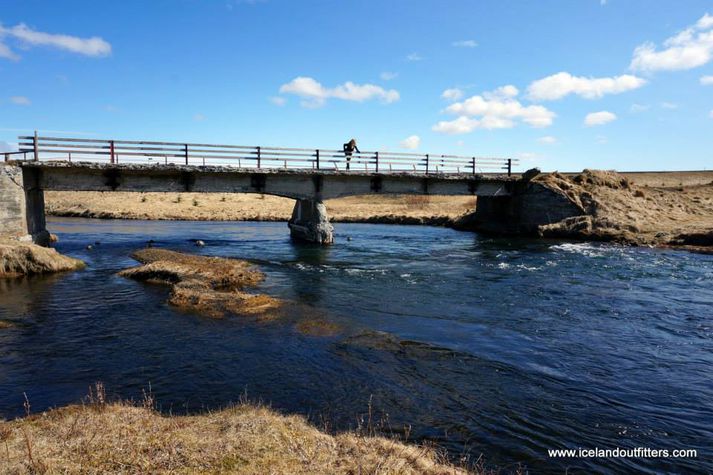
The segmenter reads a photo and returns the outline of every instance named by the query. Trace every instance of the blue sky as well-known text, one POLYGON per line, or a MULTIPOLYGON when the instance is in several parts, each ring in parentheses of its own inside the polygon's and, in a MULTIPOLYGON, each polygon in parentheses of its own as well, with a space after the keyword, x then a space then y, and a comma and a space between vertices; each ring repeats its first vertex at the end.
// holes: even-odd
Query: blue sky
POLYGON ((3 0, 0 9, 0 147, 12 146, 18 134, 38 129, 48 134, 106 138, 189 141, 253 145, 336 148, 353 136, 362 150, 397 150, 522 158, 524 168, 576 171, 586 167, 626 170, 713 169, 713 5, 710 0, 542 0, 538 1, 394 0, 369 1, 233 0, 73 1, 3 0))

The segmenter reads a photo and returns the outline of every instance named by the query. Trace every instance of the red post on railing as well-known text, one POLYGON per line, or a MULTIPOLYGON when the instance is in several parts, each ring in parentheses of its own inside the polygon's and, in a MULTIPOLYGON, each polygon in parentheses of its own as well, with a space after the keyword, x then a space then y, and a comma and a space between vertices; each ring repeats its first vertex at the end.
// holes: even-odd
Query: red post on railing
POLYGON ((316 168, 319 169, 320 167, 320 150, 318 149, 316 149, 316 168))
POLYGON ((115 147, 114 142, 112 139, 110 142, 110 163, 113 164, 115 163, 115 147))
POLYGON ((37 161, 39 160, 39 154, 38 137, 38 133, 35 129, 34 136, 33 144, 34 148, 34 160, 37 161))
POLYGON ((375 159, 376 171, 378 174, 379 170, 379 151, 375 152, 375 159))
POLYGON ((189 157, 188 148, 188 144, 184 144, 184 150, 185 164, 188 165, 189 163, 189 157))
POLYGON ((261 148, 259 145, 257 148, 257 168, 260 168, 261 166, 261 148))
POLYGON ((512 172, 512 159, 508 158, 507 161, 507 168, 508 176, 511 176, 512 172))

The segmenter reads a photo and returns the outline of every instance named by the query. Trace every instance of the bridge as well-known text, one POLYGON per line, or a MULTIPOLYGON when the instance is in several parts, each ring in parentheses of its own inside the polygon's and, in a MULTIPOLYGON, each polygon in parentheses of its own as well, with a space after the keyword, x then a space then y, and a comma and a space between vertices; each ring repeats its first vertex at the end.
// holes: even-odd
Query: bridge
POLYGON ((146 141, 112 140, 40 136, 19 136, 19 151, 5 153, 5 160, 0 169, 0 222, 6 235, 30 235, 38 243, 47 238, 44 213, 44 190, 81 191, 186 192, 252 193, 269 194, 296 199, 293 215, 288 222, 292 238, 325 244, 333 242, 333 230, 322 200, 352 195, 401 194, 476 195, 481 216, 501 219, 505 216, 513 217, 513 195, 517 193, 518 180, 513 174, 516 159, 389 152, 365 152, 349 154, 338 150, 264 147, 146 141))

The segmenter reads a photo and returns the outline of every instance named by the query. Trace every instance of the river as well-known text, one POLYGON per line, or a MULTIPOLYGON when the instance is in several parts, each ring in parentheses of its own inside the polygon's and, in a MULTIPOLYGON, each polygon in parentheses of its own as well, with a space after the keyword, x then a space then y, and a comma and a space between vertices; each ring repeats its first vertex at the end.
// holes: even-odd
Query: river
POLYGON ((373 422, 382 430, 438 443, 455 458, 465 454, 508 472, 522 465, 533 473, 591 471, 614 473, 639 471, 713 472, 713 255, 599 244, 495 238, 439 227, 356 224, 336 224, 337 244, 327 248, 292 244, 285 223, 132 221, 50 218, 48 228, 60 237, 58 251, 87 261, 87 270, 59 275, 0 281, 0 318, 16 325, 0 331, 0 418, 22 416, 25 392, 34 412, 79 401, 93 382, 102 380, 112 397, 137 398, 150 387, 163 412, 183 413, 221 407, 244 398, 266 402, 281 412, 305 414, 317 425, 333 432, 356 427, 371 407, 373 422), (211 319, 167 306, 168 288, 123 279, 115 273, 136 264, 128 255, 151 238, 158 247, 252 260, 268 275, 260 291, 290 301, 307 319, 312 314, 339 326, 337 335, 305 335, 292 320, 264 321, 242 317, 211 319), (609 448, 698 449, 697 459, 548 459, 547 448, 609 448), (205 240, 207 246, 197 249, 189 239, 205 240))

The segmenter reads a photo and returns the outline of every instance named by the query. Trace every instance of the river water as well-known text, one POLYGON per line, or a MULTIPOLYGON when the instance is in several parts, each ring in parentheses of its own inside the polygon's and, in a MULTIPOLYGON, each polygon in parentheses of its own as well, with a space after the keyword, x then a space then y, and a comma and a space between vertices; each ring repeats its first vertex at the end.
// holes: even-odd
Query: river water
POLYGON ((91 383, 102 380, 112 397, 138 398, 149 385, 162 410, 182 413, 222 407, 243 397, 268 403, 282 412, 304 414, 321 427, 336 431, 357 427, 371 405, 372 421, 382 430, 438 443, 456 459, 465 454, 508 472, 522 465, 532 473, 592 471, 615 473, 634 471, 713 472, 713 256, 675 251, 520 239, 495 239, 444 228, 417 226, 336 224, 337 244, 325 248, 292 244, 285 223, 146 222, 52 218, 48 227, 61 238, 57 250, 88 262, 87 270, 45 277, 0 280, 0 318, 16 326, 0 330, 0 417, 11 418, 23 414, 23 391, 36 411, 81 400, 91 383), (168 288, 118 278, 117 271, 136 264, 128 255, 152 238, 158 247, 254 260, 268 276, 260 291, 294 302, 301 315, 269 322, 243 317, 210 319, 167 306, 168 288), (548 459, 547 448, 607 448, 698 449, 697 459, 548 459), (295 322, 314 316, 338 325, 339 333, 325 336, 305 334, 295 322), (205 248, 196 248, 189 239, 204 239, 205 248))

